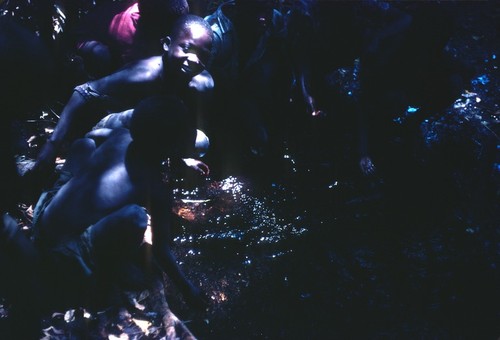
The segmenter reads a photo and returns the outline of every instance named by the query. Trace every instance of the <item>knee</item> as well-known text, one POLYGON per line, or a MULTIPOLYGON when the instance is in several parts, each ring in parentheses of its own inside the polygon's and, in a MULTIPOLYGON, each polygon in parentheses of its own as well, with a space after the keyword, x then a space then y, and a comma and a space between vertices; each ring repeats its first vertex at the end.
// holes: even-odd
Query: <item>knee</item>
POLYGON ((88 154, 92 153, 96 148, 96 145, 94 140, 89 138, 81 138, 79 139, 78 139, 73 143, 71 147, 71 151, 74 151, 75 153, 82 154, 80 153, 88 154))
POLYGON ((63 168, 63 170, 67 171, 73 174, 84 164, 88 161, 94 151, 95 151, 96 147, 95 141, 89 138, 82 138, 75 141, 72 145, 69 153, 63 168))
POLYGON ((147 227, 148 223, 148 217, 147 212, 145 208, 136 204, 129 204, 121 209, 121 216, 125 224, 131 225, 140 230, 145 231, 147 227))

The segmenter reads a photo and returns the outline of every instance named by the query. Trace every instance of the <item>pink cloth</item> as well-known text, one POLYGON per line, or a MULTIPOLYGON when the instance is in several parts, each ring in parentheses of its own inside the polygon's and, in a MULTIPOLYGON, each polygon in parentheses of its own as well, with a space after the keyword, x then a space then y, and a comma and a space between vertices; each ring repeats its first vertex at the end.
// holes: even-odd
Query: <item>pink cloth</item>
POLYGON ((117 42, 126 45, 132 45, 134 38, 137 28, 137 24, 139 20, 140 15, 138 6, 137 2, 124 11, 114 16, 109 28, 108 32, 110 36, 115 38, 117 42))
POLYGON ((110 37, 116 41, 117 45, 121 47, 122 51, 121 55, 123 59, 127 59, 127 57, 131 52, 132 45, 134 41, 134 37, 137 29, 137 26, 140 16, 138 5, 137 2, 129 7, 124 11, 114 16, 109 26, 108 33, 110 37))

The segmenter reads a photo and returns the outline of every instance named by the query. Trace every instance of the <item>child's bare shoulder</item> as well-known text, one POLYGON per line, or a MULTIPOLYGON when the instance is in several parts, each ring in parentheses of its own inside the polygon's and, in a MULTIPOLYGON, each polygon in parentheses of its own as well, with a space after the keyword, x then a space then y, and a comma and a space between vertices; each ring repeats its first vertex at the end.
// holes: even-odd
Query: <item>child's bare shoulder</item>
POLYGON ((139 60, 128 65, 128 66, 122 70, 131 82, 145 82, 157 80, 161 77, 162 69, 162 60, 161 56, 154 56, 148 58, 139 60))
POLYGON ((102 78, 90 82, 90 84, 95 91, 101 94, 122 97, 124 93, 128 94, 135 89, 137 85, 158 83, 161 79, 162 69, 162 61, 161 56, 155 56, 145 59, 139 60, 128 65, 114 73, 102 78))

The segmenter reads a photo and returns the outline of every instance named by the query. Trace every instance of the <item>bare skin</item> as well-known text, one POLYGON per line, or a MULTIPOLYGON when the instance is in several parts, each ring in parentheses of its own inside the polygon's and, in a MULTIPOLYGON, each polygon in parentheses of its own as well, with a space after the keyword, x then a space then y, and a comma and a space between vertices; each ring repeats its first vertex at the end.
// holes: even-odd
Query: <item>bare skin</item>
MULTIPOLYGON (((120 112, 114 113, 107 116, 100 121, 87 136, 97 140, 105 138, 116 128, 130 128, 130 121, 133 114, 133 109, 120 112)), ((197 129, 197 134, 196 141, 192 157, 183 158, 183 162, 197 173, 203 176, 208 176, 210 173, 210 169, 208 165, 197 158, 203 157, 209 146, 209 140, 203 131, 197 129)))
POLYGON ((56 156, 61 152, 61 148, 90 129, 101 118, 106 114, 106 110, 118 111, 133 107, 139 100, 151 95, 165 93, 175 93, 182 98, 194 94, 205 94, 210 92, 214 85, 213 79, 206 69, 210 56, 213 34, 209 27, 195 21, 187 21, 186 25, 174 35, 165 38, 163 42, 164 53, 160 56, 156 56, 137 61, 108 76, 88 83, 100 96, 99 100, 85 98, 78 92, 74 91, 61 113, 60 119, 48 141, 40 151, 32 172, 43 178, 53 167, 56 156), (96 101, 101 111, 99 116, 92 115, 96 110, 96 101))
POLYGON ((77 147, 78 160, 68 159, 68 165, 73 175, 69 181, 62 186, 46 208, 37 223, 37 227, 40 231, 39 240, 45 247, 53 248, 75 239, 92 225, 92 245, 97 252, 114 247, 120 252, 127 247, 139 246, 148 223, 148 213, 151 218, 152 245, 154 260, 159 266, 172 280, 180 290, 186 300, 194 306, 206 306, 208 302, 200 289, 192 284, 183 273, 172 253, 170 244, 171 240, 170 228, 172 215, 169 208, 172 204, 171 189, 163 179, 161 171, 161 158, 151 157, 147 151, 133 140, 129 129, 117 128, 111 131, 106 139, 99 146, 92 138, 84 138, 74 142, 73 147, 77 147), (123 242, 126 233, 132 234, 134 242, 123 242))

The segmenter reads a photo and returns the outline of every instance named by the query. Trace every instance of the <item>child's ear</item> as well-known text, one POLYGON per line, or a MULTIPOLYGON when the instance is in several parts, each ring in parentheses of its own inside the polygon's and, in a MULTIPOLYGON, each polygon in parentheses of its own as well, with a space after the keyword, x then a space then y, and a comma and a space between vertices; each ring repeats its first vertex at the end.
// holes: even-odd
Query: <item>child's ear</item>
POLYGON ((171 42, 171 38, 168 36, 166 36, 166 37, 162 39, 163 50, 168 53, 169 49, 171 42))

